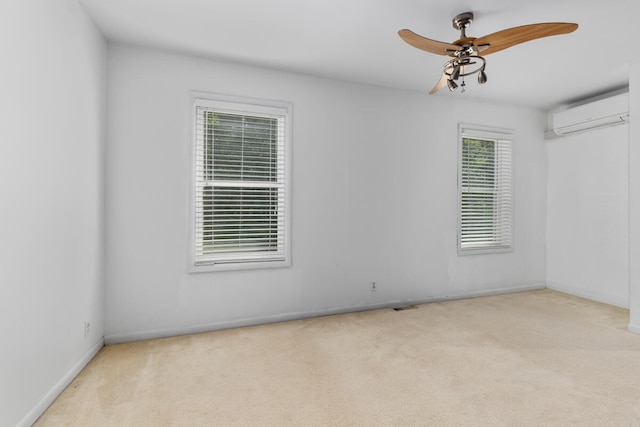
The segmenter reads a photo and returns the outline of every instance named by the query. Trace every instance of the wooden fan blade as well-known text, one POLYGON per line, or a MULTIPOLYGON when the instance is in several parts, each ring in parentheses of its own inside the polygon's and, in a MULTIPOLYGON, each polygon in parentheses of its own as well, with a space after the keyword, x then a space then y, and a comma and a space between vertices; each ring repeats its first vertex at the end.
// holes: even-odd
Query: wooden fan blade
POLYGON ((421 36, 407 29, 401 29, 398 33, 401 38, 407 43, 416 48, 432 53, 442 55, 447 55, 451 54, 451 51, 457 51, 461 50, 461 47, 453 44, 432 40, 421 36))
POLYGON ((484 56, 510 47, 525 42, 540 38, 563 34, 571 33, 578 28, 578 24, 572 23, 541 23, 516 27, 504 30, 482 37, 475 39, 473 42, 475 46, 489 45, 489 47, 481 51, 480 55, 484 56))
POLYGON ((429 93, 430 95, 434 94, 444 87, 447 83, 448 77, 445 73, 443 73, 439 81, 429 93))

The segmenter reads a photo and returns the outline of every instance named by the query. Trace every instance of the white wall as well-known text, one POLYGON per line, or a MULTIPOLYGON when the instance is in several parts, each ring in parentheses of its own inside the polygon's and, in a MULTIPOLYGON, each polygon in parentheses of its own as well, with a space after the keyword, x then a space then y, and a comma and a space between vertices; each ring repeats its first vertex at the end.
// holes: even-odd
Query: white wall
POLYGON ((109 45, 109 84, 106 223, 107 241, 106 342, 112 342, 353 309, 369 305, 466 295, 545 284, 545 153, 542 139, 545 117, 534 110, 469 102, 461 95, 433 98, 425 94, 364 86, 141 49, 109 45), (187 274, 189 223, 191 90, 293 102, 293 264, 292 268, 201 274, 187 274), (498 255, 457 257, 456 249, 456 162, 458 121, 516 129, 516 253, 498 255), (378 281, 378 292, 369 292, 369 280, 378 281))
POLYGON ((0 282, 0 426, 30 425, 81 367, 102 346, 103 324, 103 157, 106 101, 106 46, 104 40, 74 0, 24 0, 0 2, 0 51, 3 59, 0 68, 0 282), (83 329, 85 319, 91 323, 90 335, 85 340, 83 329))
POLYGON ((640 139, 640 89, 640 59, 630 65, 630 112, 631 118, 629 126, 629 177, 630 231, 629 271, 630 277, 629 283, 630 301, 630 317, 629 330, 640 334, 640 147, 639 143, 640 139))
POLYGON ((554 139, 547 142, 548 167, 547 232, 547 279, 549 288, 622 307, 629 308, 629 212, 628 125, 619 125, 554 139))

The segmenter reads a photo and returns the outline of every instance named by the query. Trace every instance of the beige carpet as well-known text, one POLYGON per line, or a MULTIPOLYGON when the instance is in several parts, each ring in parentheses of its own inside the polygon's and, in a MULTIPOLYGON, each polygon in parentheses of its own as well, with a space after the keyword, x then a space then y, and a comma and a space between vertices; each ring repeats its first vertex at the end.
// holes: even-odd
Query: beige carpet
POLYGON ((110 346, 106 346, 38 421, 36 426, 322 426, 333 425, 366 426, 387 425, 410 426, 640 426, 640 336, 627 332, 628 311, 547 290, 422 305, 402 311, 388 309, 110 346))

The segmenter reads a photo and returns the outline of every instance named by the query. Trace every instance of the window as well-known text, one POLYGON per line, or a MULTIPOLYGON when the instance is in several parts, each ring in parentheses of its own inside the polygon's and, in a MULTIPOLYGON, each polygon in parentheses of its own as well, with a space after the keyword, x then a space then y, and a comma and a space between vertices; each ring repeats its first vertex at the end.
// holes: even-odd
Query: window
POLYGON ((290 145, 288 141, 290 106, 281 104, 258 105, 254 102, 250 103, 197 99, 195 103, 195 133, 194 226, 193 264, 195 271, 202 270, 206 271, 283 266, 290 265, 288 200, 290 184, 288 161, 290 145))
POLYGON ((512 250, 512 131, 500 130, 461 125, 459 135, 459 175, 458 179, 459 213, 458 247, 459 253, 500 252, 512 250))

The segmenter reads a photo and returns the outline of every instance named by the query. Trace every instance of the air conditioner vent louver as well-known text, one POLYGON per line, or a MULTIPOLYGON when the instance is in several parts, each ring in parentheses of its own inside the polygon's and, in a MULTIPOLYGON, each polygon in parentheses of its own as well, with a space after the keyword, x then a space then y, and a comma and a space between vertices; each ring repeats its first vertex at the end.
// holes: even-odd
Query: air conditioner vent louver
POLYGON ((562 136, 608 126, 612 126, 625 123, 629 119, 628 98, 628 93, 617 95, 561 111, 553 114, 553 129, 556 134, 562 136))

